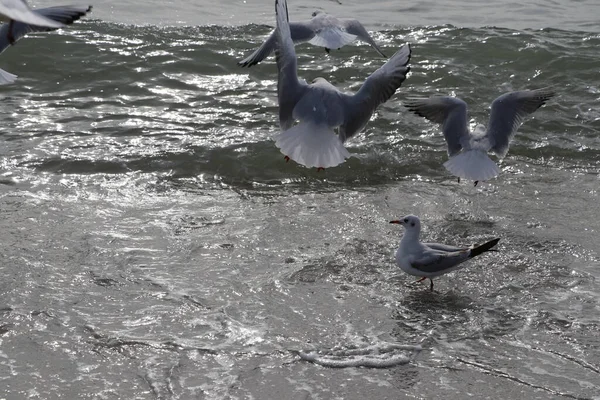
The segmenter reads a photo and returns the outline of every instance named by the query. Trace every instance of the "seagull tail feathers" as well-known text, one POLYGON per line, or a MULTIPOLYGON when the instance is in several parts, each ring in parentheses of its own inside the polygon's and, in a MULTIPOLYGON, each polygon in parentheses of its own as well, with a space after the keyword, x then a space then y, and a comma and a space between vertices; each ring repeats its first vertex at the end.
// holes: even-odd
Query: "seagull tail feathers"
POLYGON ((350 154, 334 131, 325 125, 318 125, 311 123, 302 122, 279 134, 276 138, 276 145, 284 155, 304 166, 322 168, 334 167, 344 162, 346 158, 350 158, 350 154))
POLYGON ((495 251, 492 247, 496 246, 500 239, 501 238, 497 238, 475 247, 470 251, 469 258, 472 258, 482 254, 488 251, 495 251))
POLYGON ((18 76, 8 72, 1 69, 0 70, 0 85, 10 84, 15 82, 17 78, 17 77, 18 76))
POLYGON ((452 157, 443 164, 446 169, 455 176, 466 179, 477 181, 485 181, 496 177, 500 172, 499 168, 489 157, 484 151, 477 149, 472 149, 461 152, 457 155, 452 157))
POLYGON ((328 48, 331 49, 337 49, 342 47, 348 44, 353 42, 357 37, 357 36, 338 29, 324 29, 318 34, 313 37, 309 42, 311 44, 315 46, 328 48))

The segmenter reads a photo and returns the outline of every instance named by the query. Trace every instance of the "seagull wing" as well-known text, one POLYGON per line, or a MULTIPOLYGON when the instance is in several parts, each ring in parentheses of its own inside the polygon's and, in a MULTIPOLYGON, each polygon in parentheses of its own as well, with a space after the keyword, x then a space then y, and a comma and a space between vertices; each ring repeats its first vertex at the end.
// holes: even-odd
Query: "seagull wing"
POLYGON ((430 249, 430 250, 424 252, 422 256, 417 259, 411 261, 411 266, 414 268, 424 272, 437 274, 441 274, 452 269, 468 259, 470 251, 469 249, 451 252, 430 249))
POLYGON ((278 69, 278 95, 280 126, 282 130, 288 130, 293 124, 294 120, 293 111, 298 101, 307 88, 306 83, 298 81, 297 73, 297 62, 296 55, 288 21, 288 13, 286 0, 276 0, 275 5, 276 10, 277 26, 275 30, 276 44, 276 61, 278 69))
POLYGON ((339 133, 342 143, 363 129, 378 106, 387 101, 403 83, 410 69, 407 65, 410 59, 411 53, 410 45, 406 44, 401 48, 381 67, 368 77, 357 93, 352 96, 345 96, 345 103, 346 113, 345 122, 340 127, 339 133))
POLYGON ((4 85, 14 83, 16 80, 18 76, 8 72, 1 69, 0 70, 0 85, 4 85))
POLYGON ((438 243, 422 243, 423 245, 428 247, 434 250, 444 251, 448 252, 452 252, 468 250, 468 248, 452 246, 438 243))
POLYGON ((358 20, 354 19, 340 19, 340 21, 344 27, 347 32, 354 35, 358 38, 367 43, 371 45, 382 57, 387 58, 387 57, 382 51, 369 34, 364 27, 358 20))
POLYGON ((62 23, 48 18, 33 11, 24 0, 0 0, 0 13, 9 19, 22 22, 29 24, 54 28, 59 28, 64 26, 62 23))
POLYGON ((524 118, 535 111, 556 94, 551 88, 544 88, 542 89, 510 92, 500 96, 494 100, 491 106, 491 112, 486 134, 488 137, 492 146, 491 149, 500 157, 504 157, 508 151, 510 141, 522 123, 524 118))
MULTIPOLYGON (((71 24, 92 10, 92 6, 61 6, 57 7, 52 7, 33 10, 33 13, 43 16, 47 18, 65 25, 71 24)), ((0 53, 10 46, 9 37, 9 32, 16 43, 19 40, 29 33, 34 32, 38 32, 51 31, 57 29, 49 27, 29 24, 22 22, 16 21, 12 24, 3 24, 0 28, 0 53)))
POLYGON ((467 122, 468 122, 467 105, 464 101, 458 98, 446 96, 435 97, 422 99, 410 99, 405 105, 408 109, 416 114, 442 126, 442 131, 447 143, 449 157, 460 152, 463 147, 463 143, 468 142, 470 137, 467 122))
MULTIPOLYGON (((250 67, 260 62, 270 55, 274 51, 277 46, 277 32, 274 30, 260 47, 247 57, 237 63, 243 67, 250 67)), ((295 43, 307 42, 313 38, 315 34, 308 22, 297 22, 295 23, 289 23, 289 27, 292 40, 295 43)))

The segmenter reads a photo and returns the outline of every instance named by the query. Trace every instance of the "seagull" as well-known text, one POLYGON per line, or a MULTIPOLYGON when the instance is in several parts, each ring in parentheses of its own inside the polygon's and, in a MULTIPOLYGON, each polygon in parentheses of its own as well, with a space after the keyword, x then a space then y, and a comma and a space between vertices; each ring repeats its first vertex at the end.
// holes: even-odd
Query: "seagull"
MULTIPOLYGON (((315 11, 312 15, 312 19, 306 21, 289 23, 289 28, 291 33, 291 37, 294 43, 299 43, 308 42, 313 45, 324 47, 327 53, 332 49, 338 49, 358 39, 371 45, 382 57, 387 58, 382 51, 359 21, 355 19, 339 19, 321 11, 315 11)), ((250 67, 260 62, 271 54, 275 49, 277 45, 277 35, 275 29, 263 44, 249 56, 238 62, 238 65, 245 67, 250 67)))
POLYGON ((496 251, 493 247, 499 242, 500 238, 493 239, 479 246, 463 247, 457 247, 436 243, 420 243, 419 238, 421 225, 418 217, 413 215, 408 215, 398 220, 393 220, 389 223, 404 225, 405 232, 395 255, 396 264, 405 272, 411 275, 420 277, 422 278, 415 282, 420 282, 428 278, 431 282, 430 289, 432 292, 434 286, 432 278, 451 272, 463 266, 462 263, 472 258, 489 251, 496 251))
POLYGON ((410 46, 406 45, 401 48, 381 67, 368 77, 358 92, 353 95, 344 94, 323 78, 316 78, 310 85, 297 77, 297 60, 288 22, 286 0, 276 0, 277 27, 275 31, 277 44, 276 59, 278 70, 278 89, 279 117, 281 132, 276 138, 276 145, 285 156, 286 160, 292 159, 302 165, 319 169, 336 166, 344 162, 350 155, 343 145, 345 141, 363 129, 378 106, 388 100, 401 85, 410 69, 407 65, 411 54, 410 46), (295 120, 300 120, 299 124, 293 126, 295 120), (338 133, 334 131, 337 127, 338 133))
POLYGON ((6 22, 10 22, 11 24, 15 21, 23 22, 29 24, 53 28, 59 28, 65 26, 58 21, 52 20, 41 14, 37 13, 29 7, 25 0, 0 0, 0 20, 6 22))
POLYGON ((501 159, 508 153, 509 143, 527 115, 531 114, 548 101, 556 93, 548 87, 543 89, 516 91, 507 93, 500 96, 493 101, 487 129, 481 124, 477 125, 471 134, 468 128, 467 104, 459 98, 444 96, 428 98, 417 98, 411 99, 406 103, 406 107, 416 114, 441 125, 443 134, 447 143, 449 160, 444 163, 444 167, 459 179, 463 178, 475 181, 475 185, 480 181, 492 179, 498 175, 500 171, 497 165, 487 155, 488 151, 492 151, 501 159))
MULTIPOLYGON (((43 26, 16 21, 11 20, 10 24, 3 24, 0 28, 0 53, 4 52, 9 46, 13 45, 19 40, 27 34, 33 32, 40 32, 51 31, 57 29, 56 27, 43 26)), ((59 24, 59 26, 63 26, 71 24, 91 11, 92 6, 57 6, 32 10, 33 14, 44 18, 59 24)), ((17 76, 0 69, 0 85, 12 83, 16 80, 17 76)))

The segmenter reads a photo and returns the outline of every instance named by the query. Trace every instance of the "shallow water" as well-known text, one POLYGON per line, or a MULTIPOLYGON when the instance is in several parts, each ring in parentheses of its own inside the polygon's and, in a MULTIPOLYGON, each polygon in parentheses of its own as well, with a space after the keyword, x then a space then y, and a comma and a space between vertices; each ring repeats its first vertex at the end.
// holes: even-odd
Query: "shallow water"
MULTIPOLYGON (((316 6, 341 16, 359 15, 388 53, 409 41, 413 46, 412 72, 395 96, 380 108, 364 132, 347 143, 353 157, 341 166, 321 172, 286 163, 271 139, 278 130, 275 67, 273 57, 248 70, 234 64, 261 42, 272 26, 272 4, 228 2, 219 7, 198 3, 128 2, 97 4, 91 17, 57 33, 32 35, 1 55, 0 68, 20 75, 16 84, 1 87, 0 189, 0 398, 257 399, 467 398, 600 398, 599 216, 600 82, 598 75, 600 36, 592 2, 526 3, 501 3, 495 12, 454 1, 440 10, 431 2, 398 6, 395 1, 366 6, 351 1, 290 4, 290 15, 309 15, 316 6), (441 165, 448 158, 439 128, 407 112, 402 101, 413 95, 456 94, 468 102, 473 123, 486 123, 490 101, 507 90, 554 86, 559 94, 523 123, 495 180, 476 186, 457 182, 441 165), (422 217, 425 239, 465 245, 501 236, 499 252, 473 259, 468 268, 437 279, 434 294, 394 267, 393 254, 402 232, 387 222, 410 212, 422 217), (300 357, 315 354, 313 361, 332 360, 364 365, 375 357, 398 360, 385 368, 323 366, 300 357)), ((350 92, 384 62, 369 46, 351 45, 329 55, 307 44, 298 46, 300 75, 309 81, 320 75, 350 92)))

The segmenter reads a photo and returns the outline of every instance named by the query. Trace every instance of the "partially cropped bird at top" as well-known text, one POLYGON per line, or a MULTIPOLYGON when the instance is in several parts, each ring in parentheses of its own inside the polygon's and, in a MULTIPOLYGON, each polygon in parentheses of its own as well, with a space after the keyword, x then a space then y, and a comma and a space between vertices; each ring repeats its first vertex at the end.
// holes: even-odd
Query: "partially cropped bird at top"
POLYGON ((323 78, 316 78, 310 85, 297 77, 297 60, 288 22, 286 0, 276 1, 277 26, 275 32, 277 37, 276 58, 278 70, 278 89, 279 119, 281 132, 276 138, 276 145, 286 157, 304 166, 322 168, 333 167, 342 163, 351 155, 342 144, 348 139, 361 131, 366 125, 378 106, 388 100, 401 85, 410 69, 407 65, 410 59, 411 50, 409 45, 403 46, 381 67, 369 76, 355 95, 344 94, 323 78), (295 120, 300 122, 294 125, 295 120))
POLYGON ((476 126, 473 132, 469 132, 468 123, 467 105, 462 99, 446 96, 442 96, 427 98, 412 98, 404 104, 410 111, 431 121, 440 124, 446 141, 449 160, 444 163, 444 167, 451 173, 459 178, 465 178, 477 182, 491 179, 497 176, 500 171, 497 165, 486 155, 491 150, 501 159, 507 154, 510 141, 514 136, 526 116, 534 112, 556 94, 553 89, 547 88, 542 89, 517 91, 504 94, 495 99, 491 106, 491 111, 487 128, 480 124, 476 126))
POLYGON ((48 18, 36 12, 29 7, 25 0, 0 0, 0 21, 12 23, 16 21, 39 26, 43 26, 53 28, 59 28, 64 26, 62 23, 48 18))
MULTIPOLYGON (((316 46, 324 47, 327 53, 332 49, 338 49, 352 42, 357 39, 367 43, 373 47, 382 57, 387 57, 359 21, 355 19, 341 18, 337 18, 321 11, 315 11, 310 20, 297 22, 289 22, 289 29, 293 43, 300 43, 307 42, 316 46)), ((277 45, 277 35, 274 29, 264 43, 250 55, 237 63, 244 67, 250 67, 260 62, 270 55, 275 49, 277 45)))
MULTIPOLYGON (((56 6, 31 10, 33 14, 58 24, 58 27, 69 25, 81 18, 91 11, 92 6, 56 6)), ((0 54, 8 48, 29 33, 34 32, 44 32, 59 29, 55 27, 42 26, 14 20, 7 24, 3 24, 0 28, 0 54)), ((0 69, 0 85, 12 83, 16 80, 17 76, 0 69)))
POLYGON ((492 248, 499 242, 500 238, 493 239, 481 245, 468 247, 458 247, 437 243, 424 243, 420 242, 421 223, 419 217, 412 215, 407 215, 399 219, 390 221, 393 224, 399 224, 404 227, 405 231, 395 255, 395 262, 405 273, 422 278, 416 281, 420 282, 426 279, 430 279, 430 290, 433 291, 433 278, 456 270, 464 266, 463 263, 468 260, 489 251, 496 251, 492 248))

